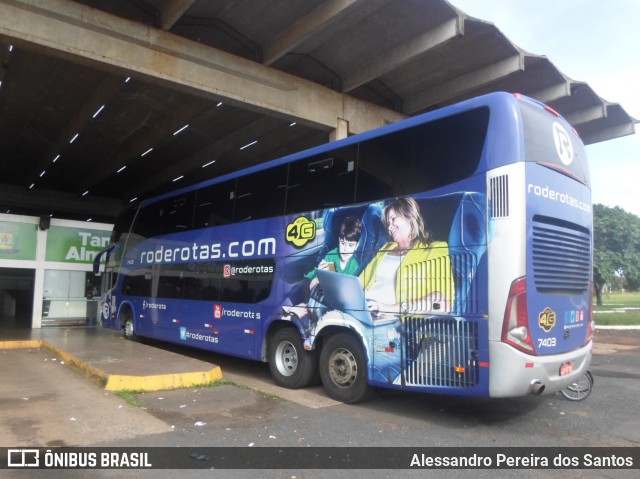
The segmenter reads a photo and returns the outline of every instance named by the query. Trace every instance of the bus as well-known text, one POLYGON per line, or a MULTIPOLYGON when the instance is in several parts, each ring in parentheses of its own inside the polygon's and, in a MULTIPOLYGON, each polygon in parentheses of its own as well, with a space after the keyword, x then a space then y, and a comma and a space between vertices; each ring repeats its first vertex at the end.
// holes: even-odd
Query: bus
POLYGON ((525 96, 500 92, 485 95, 142 201, 138 207, 126 211, 115 223, 110 246, 95 260, 96 269, 104 261, 100 306, 102 327, 121 330, 126 338, 146 337, 268 363, 275 383, 287 388, 301 388, 320 380, 330 397, 348 404, 363 400, 376 388, 469 396, 512 397, 561 391, 588 371, 592 346, 592 212, 588 167, 584 147, 575 130, 555 110, 525 96))

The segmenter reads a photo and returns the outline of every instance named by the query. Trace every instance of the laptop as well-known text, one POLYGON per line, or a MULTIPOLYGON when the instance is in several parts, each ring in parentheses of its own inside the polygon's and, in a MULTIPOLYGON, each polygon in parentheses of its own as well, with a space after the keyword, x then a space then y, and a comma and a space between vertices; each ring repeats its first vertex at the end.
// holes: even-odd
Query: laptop
POLYGON ((317 277, 324 293, 324 297, 322 303, 330 309, 343 311, 352 316, 364 324, 374 326, 373 318, 368 309, 364 291, 358 277, 354 276, 316 268, 317 277))

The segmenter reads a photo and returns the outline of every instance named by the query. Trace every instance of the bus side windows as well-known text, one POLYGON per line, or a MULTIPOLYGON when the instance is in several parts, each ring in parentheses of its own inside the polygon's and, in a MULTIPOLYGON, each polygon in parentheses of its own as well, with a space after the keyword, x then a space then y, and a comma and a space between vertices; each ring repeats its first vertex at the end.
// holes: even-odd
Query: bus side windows
POLYGON ((283 165, 254 173, 238 179, 234 215, 234 221, 239 222, 264 218, 279 216, 284 213, 288 165, 283 165))
POLYGON ((165 200, 163 206, 163 233, 172 233, 191 230, 192 226, 194 213, 194 207, 195 193, 189 193, 165 200))
POLYGON ((231 180, 220 184, 215 184, 197 191, 195 206, 194 222, 193 227, 196 229, 228 224, 232 222, 233 218, 235 191, 235 180, 231 180))
POLYGON ((358 146, 352 145, 322 155, 318 155, 298 161, 290 163, 287 196, 286 214, 330 208, 336 206, 352 204, 355 198, 356 174, 356 166, 358 146))

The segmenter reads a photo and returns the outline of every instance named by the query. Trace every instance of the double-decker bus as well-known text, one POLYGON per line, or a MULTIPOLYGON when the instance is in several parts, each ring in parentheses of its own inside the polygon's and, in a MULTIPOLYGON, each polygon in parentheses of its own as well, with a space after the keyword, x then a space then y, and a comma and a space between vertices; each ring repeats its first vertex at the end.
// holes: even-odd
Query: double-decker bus
POLYGON ((127 338, 146 337, 269 363, 275 383, 288 388, 303 388, 320 377, 329 396, 349 404, 365 398, 374 387, 470 396, 507 397, 557 392, 587 372, 591 357, 593 323, 591 314, 592 220, 588 167, 582 142, 569 124, 555 110, 524 96, 496 92, 146 200, 116 221, 111 246, 101 255, 106 259, 101 298, 101 324, 123 332, 127 338))

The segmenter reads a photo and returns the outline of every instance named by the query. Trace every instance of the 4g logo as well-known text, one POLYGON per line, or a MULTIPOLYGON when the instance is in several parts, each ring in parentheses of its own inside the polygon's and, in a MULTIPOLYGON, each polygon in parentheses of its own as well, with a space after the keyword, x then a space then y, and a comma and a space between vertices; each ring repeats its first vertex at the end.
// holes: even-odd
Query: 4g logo
POLYGON ((316 223, 304 217, 299 217, 287 226, 286 231, 286 241, 298 247, 302 247, 315 238, 316 234, 316 223))

